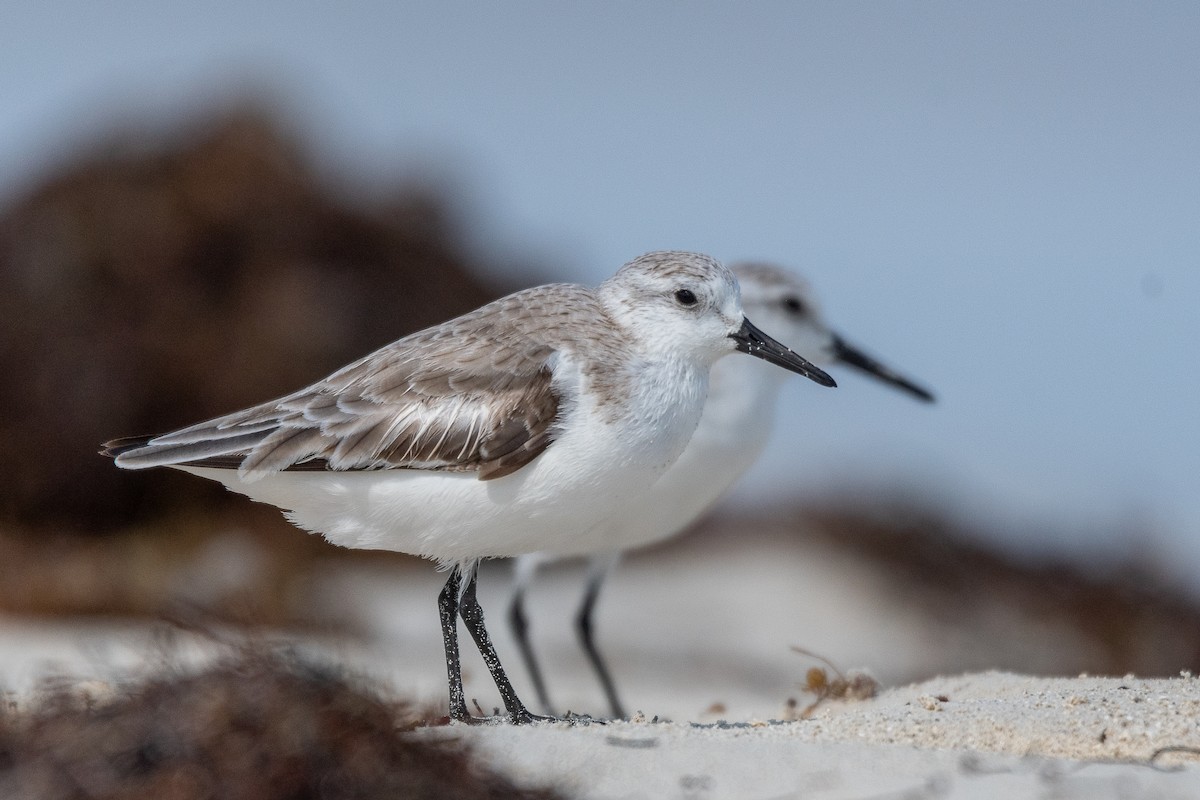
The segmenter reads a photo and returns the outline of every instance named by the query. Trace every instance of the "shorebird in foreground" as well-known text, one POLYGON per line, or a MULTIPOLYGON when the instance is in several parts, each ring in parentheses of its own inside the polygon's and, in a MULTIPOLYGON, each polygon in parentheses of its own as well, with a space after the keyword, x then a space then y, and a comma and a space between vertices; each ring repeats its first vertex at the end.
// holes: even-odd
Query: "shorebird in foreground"
MULTIPOLYGON (((622 500, 621 507, 606 523, 621 529, 588 540, 597 547, 589 559, 583 595, 575 620, 581 645, 600 682, 614 718, 627 716, 594 638, 593 616, 602 583, 619 561, 620 551, 608 545, 622 541, 627 548, 651 544, 679 533, 703 515, 756 460, 769 440, 778 395, 788 374, 747 359, 725 358, 714 364, 702 417, 683 453, 655 484, 652 493, 622 500)), ((851 365, 921 400, 933 401, 932 394, 856 349, 831 330, 825 322, 806 282, 784 269, 764 264, 745 264, 732 267, 740 283, 744 311, 796 352, 821 365, 836 362, 851 365)), ((509 621, 543 709, 552 708, 544 679, 530 643, 524 598, 539 566, 562 557, 548 552, 518 557, 514 569, 509 621)))
POLYGON ((451 718, 471 722, 462 686, 456 620, 461 617, 481 653, 513 723, 536 720, 513 690, 490 641, 476 595, 476 569, 480 559, 538 552, 567 555, 624 549, 629 541, 595 542, 615 529, 610 521, 622 508, 647 496, 654 481, 679 457, 701 418, 712 363, 737 350, 834 387, 832 378, 760 331, 743 315, 737 282, 731 272, 707 255, 658 251, 635 259, 595 289, 558 283, 518 292, 448 322, 405 337, 290 395, 168 434, 113 440, 102 450, 124 468, 174 467, 216 481, 250 498, 280 507, 292 523, 345 547, 393 550, 433 559, 451 572, 438 600, 447 666, 451 718))

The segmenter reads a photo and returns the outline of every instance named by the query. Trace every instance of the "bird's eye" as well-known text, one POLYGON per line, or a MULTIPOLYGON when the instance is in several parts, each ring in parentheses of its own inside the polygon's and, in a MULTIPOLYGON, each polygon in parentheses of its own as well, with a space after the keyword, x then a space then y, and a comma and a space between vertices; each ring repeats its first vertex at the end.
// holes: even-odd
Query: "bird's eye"
POLYGON ((675 298, 681 305, 688 306, 696 305, 697 300, 695 295, 691 290, 685 289, 681 289, 675 292, 675 298))
POLYGON ((794 296, 789 296, 784 299, 784 305, 789 312, 796 314, 804 313, 805 308, 804 303, 798 298, 794 296))

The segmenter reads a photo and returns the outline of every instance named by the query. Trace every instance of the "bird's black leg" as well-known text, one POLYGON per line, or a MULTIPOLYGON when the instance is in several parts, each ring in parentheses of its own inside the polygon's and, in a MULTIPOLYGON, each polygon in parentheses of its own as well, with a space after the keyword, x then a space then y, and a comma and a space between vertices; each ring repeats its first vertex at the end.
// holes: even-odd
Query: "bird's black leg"
POLYGON ((485 627, 482 610, 476 596, 476 575, 473 569, 460 597, 458 611, 468 630, 474 640, 495 683, 511 719, 514 724, 522 724, 549 718, 532 714, 520 700, 505 673, 485 627))
POLYGON ((608 701, 614 719, 623 719, 627 717, 616 691, 615 685, 594 640, 593 621, 595 605, 608 570, 604 569, 593 572, 589 575, 584 596, 576 617, 576 628, 580 641, 592 667, 597 676, 608 701))
POLYGON ((548 695, 541 670, 533 650, 528 634, 529 628, 524 606, 525 591, 523 586, 514 590, 508 611, 508 619, 510 627, 519 647, 526 669, 534 686, 538 701, 543 711, 548 714, 554 714, 548 695))
POLYGON ((457 633, 457 622, 460 604, 461 572, 457 567, 451 569, 449 577, 438 598, 439 616, 443 635, 449 685, 449 714, 452 719, 464 722, 474 721, 467 709, 462 680, 457 633))

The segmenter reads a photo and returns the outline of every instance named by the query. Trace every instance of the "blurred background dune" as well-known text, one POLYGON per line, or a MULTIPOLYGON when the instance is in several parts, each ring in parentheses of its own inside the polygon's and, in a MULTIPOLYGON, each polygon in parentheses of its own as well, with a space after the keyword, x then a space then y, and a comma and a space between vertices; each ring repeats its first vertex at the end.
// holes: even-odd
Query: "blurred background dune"
MULTIPOLYGON (((348 574, 365 586, 422 584, 433 568, 397 556, 340 552, 290 528, 277 513, 171 472, 122 473, 95 452, 106 438, 170 429, 290 391, 387 342, 520 287, 551 280, 599 281, 642 250, 678 247, 783 263, 812 279, 838 329, 937 391, 939 404, 922 409, 848 376, 828 397, 791 384, 780 405, 778 437, 761 464, 698 535, 635 557, 599 613, 619 673, 694 655, 685 642, 673 656, 624 638, 621 591, 645 614, 662 565, 704 563, 712 570, 672 583, 674 593, 709 593, 707 574, 746 594, 791 559, 839 565, 830 586, 798 577, 794 593, 756 598, 785 619, 836 620, 905 611, 893 631, 847 624, 777 632, 771 669, 791 669, 790 643, 871 665, 893 681, 967 668, 1164 675, 1200 667, 1200 379, 1193 350, 1200 337, 1200 115, 1200 12, 1184 6, 1119 4, 967 9, 951 4, 687 6, 360 4, 337 10, 277 3, 173 11, 134 2, 104 12, 71 2, 53 13, 24 8, 0 28, 0 68, 13 91, 0 125, 0 424, 10 466, 0 487, 0 605, 14 626, 31 619, 163 618, 192 613, 231 622, 397 637, 394 616, 432 615, 433 594, 417 609, 346 590, 369 609, 329 599, 348 574), (938 647, 914 636, 939 629, 938 647)), ((567 567, 552 572, 552 615, 573 603, 567 567)), ((569 633, 549 646, 565 659, 569 633)), ((723 631, 703 630, 718 650, 723 631)), ((503 566, 485 574, 499 588, 503 566)))

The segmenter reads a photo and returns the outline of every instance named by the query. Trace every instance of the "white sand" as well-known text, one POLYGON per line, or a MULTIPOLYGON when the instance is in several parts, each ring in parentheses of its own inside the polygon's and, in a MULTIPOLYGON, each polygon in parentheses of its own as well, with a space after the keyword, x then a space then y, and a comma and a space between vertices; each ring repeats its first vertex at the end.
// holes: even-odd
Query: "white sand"
MULTIPOLYGON (((597 616, 598 638, 629 709, 678 720, 711 721, 722 715, 736 720, 782 718, 789 698, 808 704, 801 687, 807 669, 822 663, 795 653, 793 645, 823 655, 843 669, 866 668, 885 686, 903 685, 936 675, 999 669, 1036 674, 1076 675, 1094 661, 1096 643, 1083 639, 1074 628, 1053 619, 1028 620, 1014 609, 981 600, 976 607, 957 607, 934 620, 869 567, 842 550, 815 545, 795 546, 780 533, 732 530, 726 534, 692 537, 652 551, 636 554, 618 569, 602 594, 597 616)), ((435 602, 445 576, 420 562, 408 567, 393 564, 359 565, 332 574, 313 599, 323 608, 360 620, 369 637, 361 654, 406 695, 445 703, 444 668, 435 602)), ((557 709, 600 715, 607 713, 600 690, 578 647, 572 623, 581 588, 582 565, 568 563, 546 571, 530 593, 528 609, 534 639, 557 709)), ((498 652, 526 703, 535 701, 505 620, 508 564, 485 563, 478 590, 498 652)), ((467 693, 488 709, 500 701, 474 648, 463 646, 467 693)))
MULTIPOLYGON (((685 540, 630 558, 607 587, 598 613, 599 635, 629 706, 676 723, 622 723, 585 727, 454 726, 427 734, 461 736, 493 764, 532 784, 553 783, 582 798, 1005 798, 1200 798, 1200 759, 1186 754, 1147 761, 1159 747, 1200 746, 1200 681, 1033 677, 977 670, 994 666, 1070 674, 1089 659, 1089 644, 1062 623, 1030 621, 1009 608, 985 603, 933 620, 918 612, 874 571, 837 549, 795 546, 779 533, 734 530, 685 540), (695 727, 688 722, 711 724, 720 716, 743 723, 783 717, 789 697, 806 706, 813 698, 801 689, 807 668, 821 664, 792 652, 792 644, 819 652, 845 668, 866 667, 890 689, 871 702, 822 704, 808 721, 729 728, 695 727), (963 675, 909 683, 939 672, 963 675)), ((321 602, 367 610, 366 626, 374 638, 372 662, 390 683, 435 702, 444 703, 443 663, 433 607, 442 576, 429 570, 387 567, 331 576, 321 602)), ((561 708, 603 714, 600 692, 576 647, 571 621, 578 598, 580 570, 570 565, 548 571, 530 597, 529 612, 553 695, 561 708)), ((534 699, 504 624, 506 565, 493 564, 481 576, 480 595, 502 658, 528 703, 534 699)), ((499 703, 486 672, 475 659, 466 659, 466 691, 489 708, 499 703)))
POLYGON ((1148 680, 1079 678, 1045 679, 1002 673, 985 673, 938 679, 885 692, 873 701, 824 704, 811 719, 797 722, 698 727, 684 723, 623 723, 584 727, 545 725, 532 728, 454 726, 453 733, 476 747, 494 765, 531 784, 553 783, 575 796, 593 798, 978 798, 1050 797, 1061 798, 1200 798, 1200 680, 1193 678, 1148 680), (1191 753, 1154 754, 1170 747, 1193 748, 1191 753))
MULTIPOLYGON (((469 743, 483 760, 526 784, 557 786, 572 796, 591 798, 687 798, 691 800, 813 798, 1142 798, 1200 798, 1200 756, 1191 751, 1155 755, 1161 748, 1189 748, 1200 753, 1200 679, 1039 678, 990 671, 936 679, 885 691, 875 699, 855 702, 825 701, 805 721, 769 722, 753 719, 705 723, 636 721, 576 726, 566 724, 453 726, 420 731, 417 735, 452 738, 469 743)), ((6 623, 0 624, 5 676, 26 678, 50 664, 81 679, 111 680, 136 665, 141 672, 153 666, 155 652, 177 667, 179 656, 198 657, 205 645, 184 635, 164 649, 154 631, 134 625, 91 628, 6 623)), ((365 650, 325 645, 319 649, 377 673, 388 671, 365 650)), ((680 686, 679 691, 703 691, 698 687, 680 686)))
MULTIPOLYGON (((1200 748, 1200 679, 1038 678, 981 669, 1019 666, 1020 671, 1069 674, 1088 647, 1068 627, 1026 621, 998 606, 957 610, 937 621, 921 616, 871 571, 838 551, 783 546, 778 538, 747 533, 730 548, 728 538, 702 537, 635 557, 618 574, 601 602, 598 632, 629 705, 673 723, 629 722, 589 726, 453 726, 420 733, 466 740, 488 761, 529 784, 556 784, 575 796, 601 798, 1152 798, 1200 798, 1200 757, 1185 752, 1149 759, 1162 747, 1200 748), (824 654, 844 668, 866 667, 889 688, 871 701, 820 704, 810 719, 789 723, 761 722, 784 715, 787 701, 812 702, 800 686, 814 661, 792 652, 793 644, 824 654), (919 680, 940 671, 957 677, 919 680), (735 722, 731 728, 713 725, 721 717, 735 722)), ((427 564, 339 565, 311 598, 331 614, 356 617, 359 634, 305 641, 330 658, 370 673, 404 696, 445 704, 445 672, 434 602, 444 577, 427 564)), ((0 618, 0 677, 10 689, 25 692, 49 665, 82 678, 112 679, 133 665, 150 666, 165 652, 194 656, 212 645, 175 633, 164 648, 159 627, 142 622, 53 624, 0 618)), ((555 698, 562 707, 601 715, 601 696, 577 651, 570 623, 578 588, 577 569, 550 570, 531 598, 530 613, 555 698)), ((479 591, 502 657, 527 702, 534 700, 504 625, 505 565, 486 568, 479 591)), ((479 659, 465 660, 467 693, 488 708, 499 702, 479 659)))

